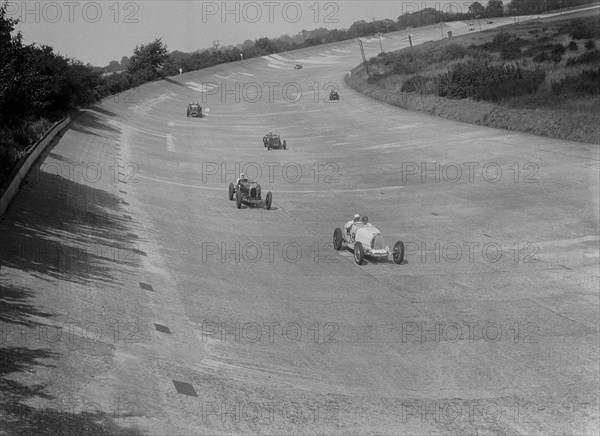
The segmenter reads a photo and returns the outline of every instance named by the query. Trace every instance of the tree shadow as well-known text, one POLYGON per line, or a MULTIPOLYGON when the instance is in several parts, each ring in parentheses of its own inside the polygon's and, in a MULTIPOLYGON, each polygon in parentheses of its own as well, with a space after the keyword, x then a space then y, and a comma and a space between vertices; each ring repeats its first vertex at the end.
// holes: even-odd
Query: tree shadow
POLYGON ((94 106, 87 108, 88 111, 92 111, 97 112, 109 117, 117 117, 117 114, 102 107, 98 106, 94 106))
POLYGON ((0 425, 0 432, 5 431, 3 434, 26 435, 87 435, 102 436, 106 435, 133 436, 139 436, 147 434, 138 429, 119 426, 118 421, 130 422, 136 417, 130 416, 121 416, 114 419, 111 414, 107 414, 100 411, 91 403, 85 405, 84 411, 78 412, 76 408, 65 408, 50 406, 44 409, 37 409, 23 403, 13 403, 1 409, 4 418, 0 425))
POLYGON ((190 87, 182 83, 172 79, 168 77, 164 77, 163 80, 171 84, 188 89, 189 91, 190 87))
MULTIPOLYGON (((0 434, 40 435, 44 434, 103 435, 115 434, 130 435, 142 435, 142 431, 130 428, 131 417, 102 412, 98 406, 68 410, 49 407, 43 410, 32 406, 54 400, 61 405, 65 398, 54 398, 48 391, 48 386, 35 381, 36 368, 52 371, 66 357, 52 349, 47 343, 36 339, 42 328, 52 325, 52 318, 65 315, 47 311, 35 303, 38 296, 48 296, 49 285, 58 281, 82 285, 82 289, 89 290, 93 283, 115 288, 121 285, 122 279, 117 273, 116 262, 137 269, 141 264, 140 252, 133 237, 140 226, 124 215, 124 206, 119 197, 103 190, 75 182, 68 177, 34 171, 27 176, 18 194, 0 221, 0 393, 0 434)), ((44 154, 56 158, 50 150, 44 154)), ((87 120, 96 119, 84 114, 87 120)))
MULTIPOLYGON (((77 132, 101 137, 105 137, 107 132, 110 133, 119 133, 119 130, 107 124, 104 118, 95 113, 96 108, 92 108, 81 112, 70 124, 69 129, 77 132)), ((102 113, 102 111, 98 111, 96 112, 102 113)))

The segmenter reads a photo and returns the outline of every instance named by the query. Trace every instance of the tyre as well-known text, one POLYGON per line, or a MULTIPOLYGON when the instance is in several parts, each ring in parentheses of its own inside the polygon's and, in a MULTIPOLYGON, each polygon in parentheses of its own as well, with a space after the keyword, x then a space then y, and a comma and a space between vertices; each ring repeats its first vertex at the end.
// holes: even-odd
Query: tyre
POLYGON ((272 149, 270 143, 268 146, 268 151, 272 151, 270 150, 272 149))
POLYGON ((283 142, 283 149, 286 150, 287 148, 286 149, 287 145, 285 139, 283 142))
POLYGON ((239 210, 241 207, 242 201, 242 197, 240 191, 238 190, 240 189, 236 190, 236 206, 239 210))
POLYGON ((354 247, 354 258, 357 265, 361 265, 364 259, 364 250, 362 244, 363 243, 357 242, 354 247))
POLYGON ((397 241, 394 246, 393 251, 393 259, 394 263, 399 264, 401 264, 404 258, 405 251, 405 247, 403 242, 401 241, 397 241))
POLYGON ((266 208, 269 210, 271 208, 272 200, 272 193, 270 191, 267 193, 266 200, 266 208))
POLYGON ((335 250, 339 250, 341 249, 343 240, 342 235, 342 231, 340 228, 336 228, 334 232, 333 239, 333 245, 335 250))
POLYGON ((233 183, 230 183, 229 186, 229 200, 233 200, 234 195, 235 191, 235 188, 233 183))

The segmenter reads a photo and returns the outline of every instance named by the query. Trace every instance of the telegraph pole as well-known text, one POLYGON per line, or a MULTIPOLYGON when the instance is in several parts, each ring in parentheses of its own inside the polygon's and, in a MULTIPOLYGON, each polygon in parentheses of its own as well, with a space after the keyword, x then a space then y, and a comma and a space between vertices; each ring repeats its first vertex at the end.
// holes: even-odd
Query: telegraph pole
POLYGON ((362 40, 359 38, 357 38, 361 52, 363 61, 363 63, 365 66, 366 71, 368 76, 370 75, 369 72, 367 63, 364 51, 363 44, 362 40))
POLYGON ((377 34, 379 38, 380 52, 383 53, 382 43, 381 38, 381 34, 379 31, 377 34))
POLYGON ((220 46, 219 40, 214 40, 212 44, 215 49, 215 51, 218 50, 219 44, 220 46))

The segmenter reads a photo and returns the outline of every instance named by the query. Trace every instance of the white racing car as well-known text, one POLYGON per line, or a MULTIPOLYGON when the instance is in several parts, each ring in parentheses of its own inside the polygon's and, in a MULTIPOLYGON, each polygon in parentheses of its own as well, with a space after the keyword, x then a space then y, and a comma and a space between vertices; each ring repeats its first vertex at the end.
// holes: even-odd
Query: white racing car
MULTIPOLYGON (((361 265, 365 256, 370 256, 379 260, 388 259, 390 252, 389 246, 384 246, 383 238, 379 229, 369 223, 367 217, 363 217, 362 221, 352 223, 348 231, 336 227, 333 237, 333 245, 336 250, 340 250, 344 244, 354 252, 354 259, 357 264, 361 265)), ((404 258, 405 249, 403 241, 397 241, 394 246, 391 252, 394 263, 401 264, 404 258)))

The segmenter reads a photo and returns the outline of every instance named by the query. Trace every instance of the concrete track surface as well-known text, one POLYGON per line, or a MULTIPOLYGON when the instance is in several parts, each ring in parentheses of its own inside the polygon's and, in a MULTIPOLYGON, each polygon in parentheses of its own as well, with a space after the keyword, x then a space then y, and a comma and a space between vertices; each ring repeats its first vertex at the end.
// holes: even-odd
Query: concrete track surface
MULTIPOLYGON (((189 73, 147 85, 84 112, 44 157, 0 223, 2 332, 2 404, 24 414, 45 413, 48 424, 58 410, 73 423, 87 419, 89 433, 166 434, 598 434, 599 146, 478 127, 405 111, 367 99, 345 87, 342 76, 361 60, 354 40, 189 73), (407 257, 403 265, 369 259, 359 267, 348 250, 333 251, 331 235, 357 212, 370 218, 390 246, 399 239, 406 243, 407 257), (242 168, 273 195, 273 208, 236 206, 226 191, 242 168), (290 149, 266 151, 261 138, 270 130, 283 136, 290 149), (193 99, 209 110, 204 118, 185 118, 186 106, 193 99), (329 102, 326 97, 330 86, 339 87, 340 102, 329 102)), ((386 35, 383 48, 397 47, 403 34, 386 35)), ((8 434, 17 433, 25 424, 10 420, 2 425, 8 434)), ((439 26, 417 32, 426 40, 439 37, 439 26)), ((370 56, 378 50, 378 43, 365 43, 370 56)))

